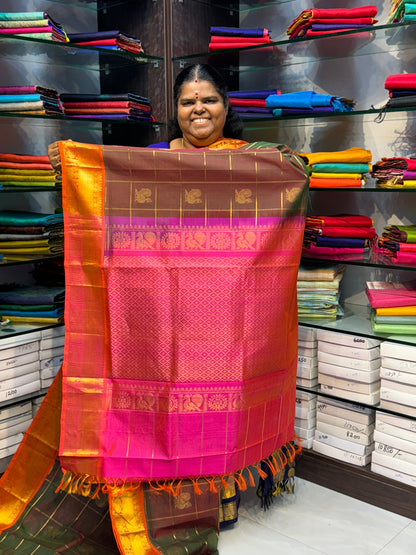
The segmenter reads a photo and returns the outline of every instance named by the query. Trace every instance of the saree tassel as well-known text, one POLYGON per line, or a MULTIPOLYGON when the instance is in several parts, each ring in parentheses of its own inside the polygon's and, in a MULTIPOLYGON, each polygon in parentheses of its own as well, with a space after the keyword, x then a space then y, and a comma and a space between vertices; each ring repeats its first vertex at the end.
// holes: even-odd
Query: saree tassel
POLYGON ((206 479, 209 484, 209 491, 212 493, 218 493, 218 490, 215 484, 215 478, 211 478, 211 479, 206 478, 206 479))
POLYGON ((226 481, 224 476, 220 476, 221 481, 222 483, 222 487, 223 485, 224 489, 226 489, 230 487, 229 483, 226 481))
POLYGON ((56 494, 59 491, 66 491, 66 490, 70 483, 72 479, 72 473, 69 471, 64 471, 62 477, 62 478, 58 486, 55 491, 56 494))
POLYGON ((191 479, 192 482, 194 487, 194 491, 197 495, 201 495, 202 494, 202 490, 200 488, 198 483, 199 479, 199 478, 195 479, 191 479))
POLYGON ((255 483, 253 475, 249 467, 246 468, 249 478, 249 484, 251 487, 255 487, 255 483))
POLYGON ((176 497, 179 495, 181 486, 182 485, 183 479, 180 479, 174 490, 173 496, 176 497))

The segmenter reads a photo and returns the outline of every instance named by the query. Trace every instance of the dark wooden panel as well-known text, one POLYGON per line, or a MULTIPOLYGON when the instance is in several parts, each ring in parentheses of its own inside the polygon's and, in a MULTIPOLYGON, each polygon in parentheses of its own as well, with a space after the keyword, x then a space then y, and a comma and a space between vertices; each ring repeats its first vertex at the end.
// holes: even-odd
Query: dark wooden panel
POLYGON ((304 449, 296 464, 296 475, 304 479, 338 492, 412 519, 416 519, 416 488, 374 473, 367 467, 362 468, 327 457, 309 450, 304 449))

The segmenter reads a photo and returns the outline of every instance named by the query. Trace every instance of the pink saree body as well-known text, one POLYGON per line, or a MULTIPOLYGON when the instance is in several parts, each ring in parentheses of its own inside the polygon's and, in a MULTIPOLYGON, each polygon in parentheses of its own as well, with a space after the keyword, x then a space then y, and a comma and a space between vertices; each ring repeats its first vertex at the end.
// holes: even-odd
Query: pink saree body
POLYGON ((209 151, 205 149, 184 151, 93 145, 64 141, 59 143, 62 164, 65 229, 66 309, 66 337, 63 370, 63 401, 60 448, 61 464, 72 480, 94 478, 99 482, 123 484, 191 478, 225 476, 260 462, 294 438, 295 392, 297 356, 297 314, 296 285, 303 233, 307 186, 307 169, 291 151, 274 148, 209 151))

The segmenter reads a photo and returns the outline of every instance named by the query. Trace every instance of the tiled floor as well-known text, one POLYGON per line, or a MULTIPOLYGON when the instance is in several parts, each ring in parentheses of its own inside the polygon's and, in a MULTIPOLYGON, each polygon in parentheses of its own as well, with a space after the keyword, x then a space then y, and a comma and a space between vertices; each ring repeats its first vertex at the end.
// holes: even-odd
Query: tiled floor
POLYGON ((404 517, 373 506, 301 479, 297 477, 295 495, 283 495, 277 499, 269 511, 265 512, 260 509, 258 500, 253 489, 243 492, 239 513, 239 521, 233 528, 224 530, 220 533, 219 546, 219 555, 272 555, 276 554, 311 555, 315 554, 338 555, 416 555, 416 521, 404 517))

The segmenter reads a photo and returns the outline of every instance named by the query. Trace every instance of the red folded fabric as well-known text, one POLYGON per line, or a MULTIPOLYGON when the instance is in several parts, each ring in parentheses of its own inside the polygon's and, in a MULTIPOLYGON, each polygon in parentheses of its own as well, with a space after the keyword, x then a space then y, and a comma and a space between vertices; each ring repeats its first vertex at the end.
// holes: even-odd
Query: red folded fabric
POLYGON ((103 101, 89 102, 78 101, 74 102, 67 102, 63 103, 64 109, 76 109, 99 108, 130 108, 150 112, 151 110, 150 106, 134 102, 126 101, 103 101))
POLYGON ((343 226, 338 227, 334 226, 322 227, 318 228, 307 226, 307 229, 311 229, 312 232, 315 231, 321 236, 328 237, 345 237, 366 238, 371 239, 375 237, 376 233, 374 228, 347 227, 343 226))
POLYGON ((341 227, 345 226, 352 227, 372 227, 374 223, 370 217, 362 215, 340 215, 336 216, 306 216, 306 225, 309 226, 309 225, 318 227, 325 226, 330 226, 341 227))
POLYGON ((1 161, 0 164, 0 168, 26 169, 45 169, 49 170, 53 168, 52 167, 50 163, 49 164, 43 163, 30 163, 32 162, 25 163, 9 162, 5 162, 1 161))
POLYGON ((104 39, 88 41, 78 42, 74 41, 73 45, 74 44, 87 45, 91 46, 110 45, 117 45, 118 43, 117 39, 115 38, 111 38, 113 39, 104 39))
POLYGON ((0 161, 14 162, 18 162, 22 163, 26 162, 45 163, 50 164, 49 158, 46 154, 45 156, 39 155, 13 154, 15 153, 0 153, 0 161))
POLYGON ((239 37, 231 36, 211 35, 210 42, 213 43, 222 43, 220 42, 229 43, 233 43, 237 41, 255 43, 261 44, 271 42, 270 38, 268 36, 260 37, 239 37))
POLYGON ((309 187, 312 188, 361 188, 363 179, 345 178, 319 178, 310 176, 309 187))
POLYGON ((325 19, 338 18, 346 18, 369 17, 374 17, 377 13, 377 7, 374 5, 369 5, 360 7, 352 8, 336 8, 320 9, 316 8, 310 10, 306 10, 302 13, 310 13, 312 18, 321 18, 325 19))
POLYGON ((267 107, 266 104, 266 99, 247 99, 233 98, 229 98, 229 101, 232 106, 238 106, 243 107, 247 106, 260 107, 267 107))
POLYGON ((385 89, 389 90, 406 89, 416 89, 416 73, 408 73, 406 74, 393 74, 388 76, 385 81, 385 89))
MULTIPOLYGON (((262 44, 249 42, 236 41, 233 43, 229 43, 223 42, 219 43, 215 43, 209 42, 209 52, 226 49, 235 48, 241 48, 251 46, 256 46, 261 47, 266 44, 273 41, 267 41, 262 44)), ((273 47, 266 47, 267 51, 273 51, 273 47)), ((262 53, 266 49, 262 48, 262 53)))

